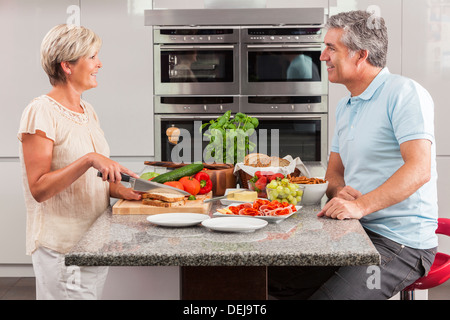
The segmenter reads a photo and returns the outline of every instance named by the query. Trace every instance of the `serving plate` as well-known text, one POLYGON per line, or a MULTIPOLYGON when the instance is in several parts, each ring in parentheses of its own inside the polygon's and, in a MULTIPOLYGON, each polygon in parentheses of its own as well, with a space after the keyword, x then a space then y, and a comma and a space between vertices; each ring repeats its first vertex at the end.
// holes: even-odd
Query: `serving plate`
MULTIPOLYGON (((241 215, 229 214, 218 212, 213 213, 214 218, 215 217, 227 217, 248 218, 255 218, 264 220, 271 223, 278 223, 288 218, 299 211, 302 207, 303 206, 296 206, 297 211, 291 213, 286 215, 268 216, 261 216, 263 215, 253 216, 241 215)), ((231 206, 237 206, 242 203, 232 203, 231 205, 223 209, 225 209, 229 208, 231 206)))
POLYGON ((221 217, 201 221, 203 226, 215 231, 230 232, 253 232, 266 226, 269 223, 266 221, 261 219, 246 217, 221 217))
POLYGON ((182 213, 167 213, 148 216, 147 220, 152 223, 159 226, 172 227, 182 227, 193 226, 198 224, 205 220, 210 219, 210 218, 207 214, 180 212, 182 213))

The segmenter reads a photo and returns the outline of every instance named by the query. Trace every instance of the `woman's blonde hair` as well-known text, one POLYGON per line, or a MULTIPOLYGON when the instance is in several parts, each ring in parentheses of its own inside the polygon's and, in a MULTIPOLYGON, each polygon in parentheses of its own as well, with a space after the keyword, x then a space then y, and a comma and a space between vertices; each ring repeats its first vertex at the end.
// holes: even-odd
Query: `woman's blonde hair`
POLYGON ((47 33, 42 42, 40 54, 42 67, 47 74, 52 85, 66 82, 66 76, 61 66, 61 62, 67 62, 76 63, 79 58, 91 56, 100 49, 102 42, 98 35, 85 27, 73 25, 62 24, 54 27, 47 33))

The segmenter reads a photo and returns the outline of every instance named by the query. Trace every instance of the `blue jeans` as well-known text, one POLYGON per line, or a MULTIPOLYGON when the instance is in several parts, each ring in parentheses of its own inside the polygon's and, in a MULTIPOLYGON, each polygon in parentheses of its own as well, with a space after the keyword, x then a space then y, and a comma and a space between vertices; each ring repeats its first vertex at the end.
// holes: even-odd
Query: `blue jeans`
POLYGON ((356 266, 334 267, 269 267, 269 296, 279 299, 340 300, 365 300, 388 299, 421 277, 427 274, 434 260, 437 248, 423 250, 411 248, 404 246, 370 231, 365 230, 381 256, 381 262, 379 266, 356 266))

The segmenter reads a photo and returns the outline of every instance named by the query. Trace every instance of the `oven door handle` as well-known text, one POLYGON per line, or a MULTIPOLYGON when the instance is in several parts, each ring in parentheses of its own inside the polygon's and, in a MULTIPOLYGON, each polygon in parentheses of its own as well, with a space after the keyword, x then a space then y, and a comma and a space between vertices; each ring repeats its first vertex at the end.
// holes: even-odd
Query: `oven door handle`
POLYGON ((319 120, 323 118, 323 114, 316 115, 308 114, 287 115, 267 115, 251 114, 247 114, 248 116, 255 117, 259 119, 271 120, 290 119, 290 120, 295 119, 315 119, 319 120))
MULTIPOLYGON (((259 119, 264 119, 268 120, 273 119, 277 120, 284 119, 305 119, 303 118, 312 119, 321 119, 325 114, 302 114, 290 115, 286 114, 280 115, 265 115, 249 113, 248 112, 247 116, 255 117, 259 119)), ((169 120, 178 119, 182 120, 187 119, 202 120, 206 119, 210 120, 215 117, 219 117, 221 114, 213 115, 190 115, 187 112, 186 115, 181 114, 173 115, 172 114, 168 115, 163 114, 159 114, 160 120, 169 120)), ((235 117, 232 114, 231 117, 235 117)))
POLYGON ((234 49, 234 45, 163 45, 159 47, 162 49, 160 50, 177 50, 196 49, 234 49))
POLYGON ((271 49, 275 49, 294 48, 308 48, 319 49, 321 48, 321 44, 258 44, 252 45, 248 44, 247 47, 249 49, 266 49, 264 48, 271 49))
POLYGON ((188 111, 187 113, 186 111, 186 115, 179 115, 181 114, 174 115, 170 115, 160 114, 158 115, 161 120, 208 120, 208 121, 214 118, 217 118, 221 116, 221 114, 213 115, 189 115, 188 111))

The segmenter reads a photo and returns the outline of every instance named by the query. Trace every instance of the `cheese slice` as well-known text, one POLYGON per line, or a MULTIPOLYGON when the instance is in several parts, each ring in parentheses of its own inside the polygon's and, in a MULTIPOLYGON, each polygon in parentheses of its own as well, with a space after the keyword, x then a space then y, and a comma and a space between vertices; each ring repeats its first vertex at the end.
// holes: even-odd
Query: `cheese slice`
POLYGON ((252 202, 257 199, 257 192, 255 191, 241 191, 243 192, 236 193, 232 193, 227 196, 227 199, 232 200, 250 202, 252 202))

